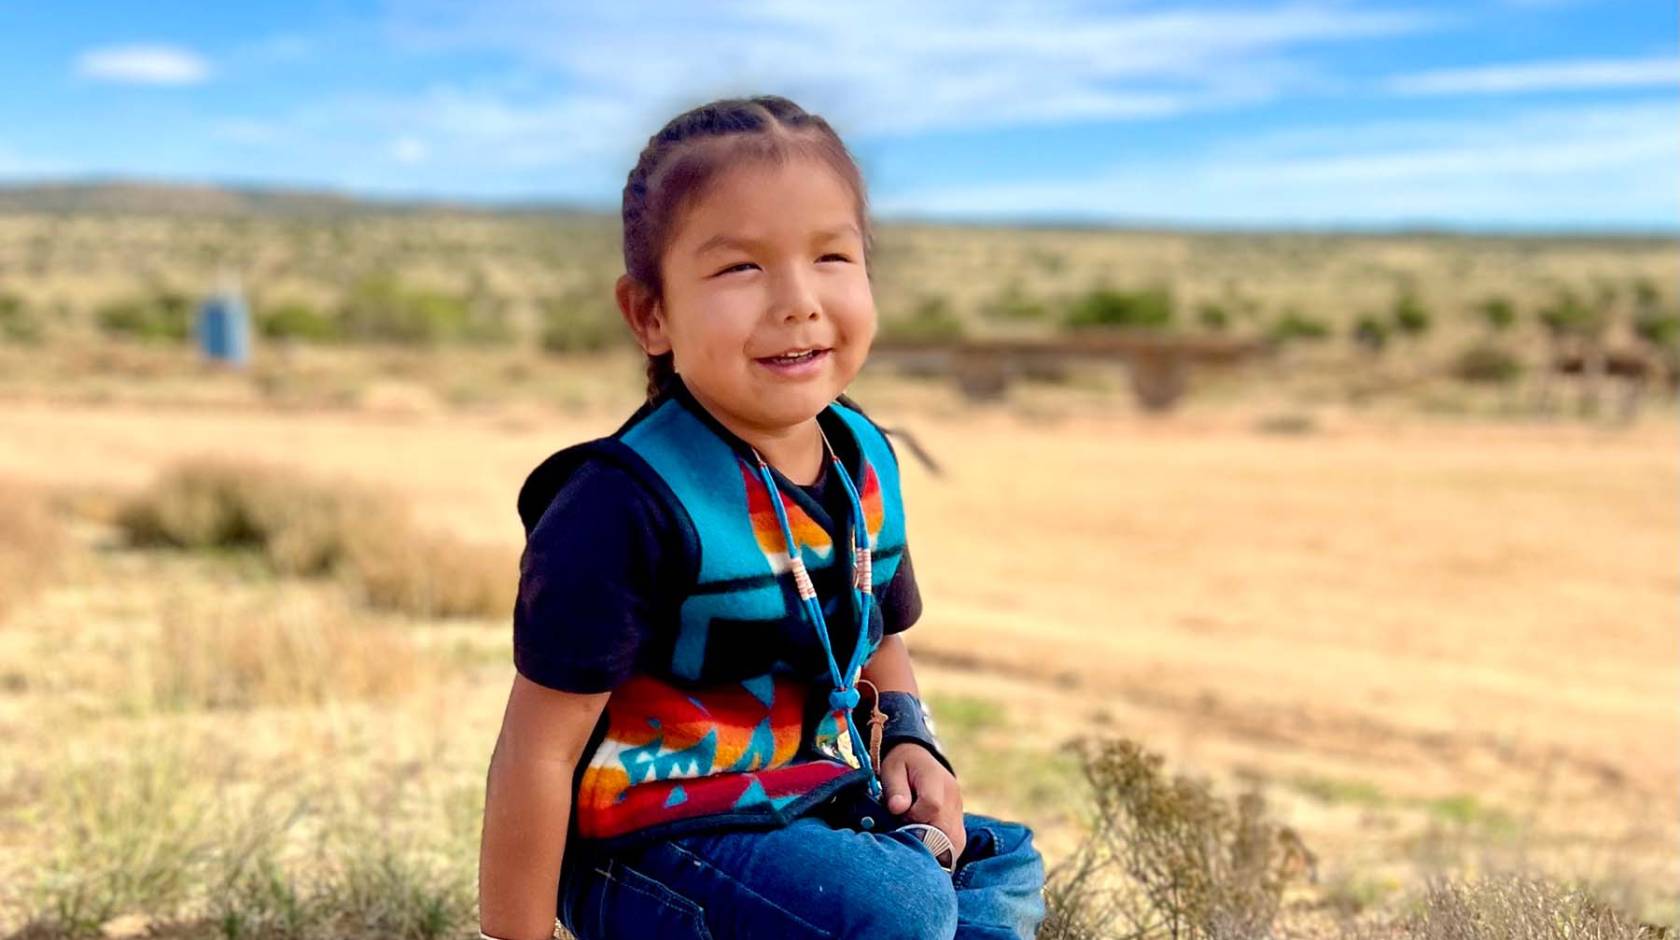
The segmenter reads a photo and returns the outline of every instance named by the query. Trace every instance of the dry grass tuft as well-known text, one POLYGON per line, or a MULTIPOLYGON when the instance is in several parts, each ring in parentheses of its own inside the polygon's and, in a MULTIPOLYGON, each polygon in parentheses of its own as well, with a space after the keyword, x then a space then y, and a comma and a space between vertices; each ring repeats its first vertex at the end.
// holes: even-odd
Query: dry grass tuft
POLYGON ((1531 876, 1507 875, 1470 882, 1439 880, 1428 885, 1414 914, 1399 923, 1399 935, 1411 940, 1623 940, 1657 940, 1674 936, 1668 929, 1640 923, 1603 903, 1581 886, 1558 884, 1531 876))
POLYGON ((146 669, 136 672, 136 697, 149 706, 173 709, 311 705, 335 701, 389 698, 414 688, 436 667, 415 649, 410 635, 391 626, 361 623, 341 604, 303 596, 273 596, 177 605, 165 610, 157 644, 149 650, 146 669))
POLYGON ((204 550, 258 550, 278 573, 290 575, 340 575, 353 583, 371 605, 420 617, 499 616, 511 610, 517 567, 512 551, 474 545, 417 529, 406 507, 389 495, 360 485, 314 481, 276 467, 215 458, 201 458, 180 462, 118 512, 118 525, 136 545, 204 550))
POLYGON ((342 805, 316 787, 282 784, 245 798, 230 798, 226 782, 206 778, 205 768, 216 759, 167 740, 139 742, 97 758, 54 762, 40 815, 61 837, 36 871, 27 902, 28 917, 12 940, 114 936, 294 940, 321 938, 433 940, 470 931, 474 907, 473 855, 456 835, 405 835, 393 828, 392 806, 342 805))
POLYGON ((1215 796, 1204 782, 1165 776, 1162 759, 1128 740, 1110 740, 1081 747, 1081 759, 1093 801, 1090 835, 1078 849, 1049 873, 1046 886, 1048 914, 1038 936, 1052 940, 1105 940, 1161 937, 1231 939, 1270 936, 1286 883, 1309 870, 1314 860, 1292 831, 1267 819, 1259 795, 1246 793, 1233 805, 1215 796))
POLYGON ((61 522, 52 512, 46 499, 39 494, 11 484, 0 483, 0 621, 4 620, 10 610, 48 583, 57 572, 67 543, 61 522))
POLYGON ((513 555, 495 548, 471 544, 442 534, 418 537, 400 528, 361 531, 350 543, 349 566, 363 596, 371 606, 400 611, 419 617, 500 616, 511 615, 517 578, 517 560, 513 555))

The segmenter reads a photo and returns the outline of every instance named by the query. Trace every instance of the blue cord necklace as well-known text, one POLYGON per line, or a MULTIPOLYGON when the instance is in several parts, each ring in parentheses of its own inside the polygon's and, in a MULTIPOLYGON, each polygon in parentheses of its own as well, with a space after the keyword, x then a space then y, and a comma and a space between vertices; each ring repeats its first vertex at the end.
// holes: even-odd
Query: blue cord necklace
POLYGON ((756 448, 752 449, 760 475, 771 497, 770 501, 781 528, 790 568, 793 573, 801 605, 815 629, 824 651, 833 688, 827 697, 831 712, 842 712, 854 752, 866 772, 870 797, 878 799, 882 791, 869 755, 853 717, 853 709, 860 700, 856 685, 861 670, 873 600, 871 577, 871 555, 867 525, 857 489, 819 423, 818 429, 828 456, 847 493, 852 520, 851 558, 852 576, 850 592, 859 632, 845 671, 841 671, 835 658, 822 607, 792 532, 780 494, 769 467, 756 448))

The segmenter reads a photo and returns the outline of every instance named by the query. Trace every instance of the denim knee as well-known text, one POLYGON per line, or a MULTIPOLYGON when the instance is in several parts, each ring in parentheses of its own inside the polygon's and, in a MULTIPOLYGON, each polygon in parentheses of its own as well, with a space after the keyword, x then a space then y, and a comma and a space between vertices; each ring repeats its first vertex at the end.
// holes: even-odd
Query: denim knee
POLYGON ((913 940, 955 937, 958 925, 958 907, 956 893, 950 877, 919 844, 913 847, 917 854, 904 859, 905 864, 896 864, 884 871, 867 873, 881 888, 859 895, 858 905, 847 918, 862 927, 859 936, 913 940))

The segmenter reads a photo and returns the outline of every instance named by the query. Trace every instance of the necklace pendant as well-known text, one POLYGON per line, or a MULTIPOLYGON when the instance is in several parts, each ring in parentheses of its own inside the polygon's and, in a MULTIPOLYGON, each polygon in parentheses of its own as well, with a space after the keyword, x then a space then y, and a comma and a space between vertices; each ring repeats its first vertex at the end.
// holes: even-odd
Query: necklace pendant
POLYGON ((854 563, 854 587, 864 593, 872 593, 872 551, 866 547, 855 548, 854 563))

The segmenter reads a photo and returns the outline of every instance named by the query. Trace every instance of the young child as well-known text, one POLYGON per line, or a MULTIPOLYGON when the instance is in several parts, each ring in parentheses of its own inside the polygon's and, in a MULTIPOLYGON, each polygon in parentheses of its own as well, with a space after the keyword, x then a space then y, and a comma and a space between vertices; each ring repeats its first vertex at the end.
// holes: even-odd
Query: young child
POLYGON ((615 288, 619 308, 648 357, 648 400, 612 435, 561 450, 533 471, 518 496, 527 536, 514 622, 515 678, 489 772, 480 865, 480 928, 486 938, 549 938, 558 920, 583 940, 602 938, 1030 938, 1044 917, 1043 865, 1027 826, 963 811, 959 784, 921 703, 902 633, 922 610, 907 548, 896 453, 884 432, 843 393, 864 363, 877 327, 867 262, 872 239, 861 172, 827 122, 779 96, 719 100, 677 116, 651 139, 623 190, 624 275, 615 288))

